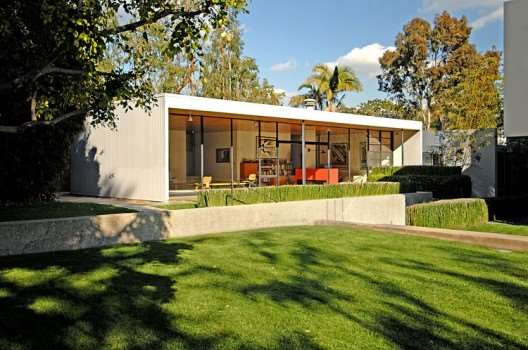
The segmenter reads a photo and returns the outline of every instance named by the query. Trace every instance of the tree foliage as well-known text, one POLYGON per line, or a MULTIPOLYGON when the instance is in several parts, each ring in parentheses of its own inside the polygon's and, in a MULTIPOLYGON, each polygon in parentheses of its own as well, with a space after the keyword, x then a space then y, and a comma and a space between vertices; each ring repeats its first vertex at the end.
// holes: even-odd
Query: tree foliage
POLYGON ((376 116, 393 118, 400 119, 415 119, 416 117, 414 111, 406 107, 387 99, 372 99, 374 100, 369 100, 360 104, 356 107, 342 108, 341 111, 351 113, 372 116, 376 116))
POLYGON ((380 90, 386 92, 401 104, 416 111, 428 130, 436 124, 444 128, 472 125, 490 125, 488 121, 455 122, 453 118, 457 119, 473 118, 479 114, 489 121, 490 115, 496 111, 495 107, 489 108, 496 103, 497 87, 493 82, 497 80, 499 67, 494 64, 497 53, 494 49, 482 54, 469 42, 471 30, 465 17, 458 19, 445 12, 435 17, 433 25, 424 19, 416 18, 405 25, 402 32, 398 34, 395 43, 396 49, 385 52, 380 61, 382 71, 378 78, 380 90), (454 101, 452 97, 461 92, 467 97, 473 94, 471 86, 476 86, 478 80, 486 82, 479 93, 486 96, 486 102, 475 105, 471 116, 467 115, 468 109, 464 105, 467 101, 461 98, 454 101), (486 69, 477 69, 478 62, 487 64, 486 69))
POLYGON ((209 44, 204 47, 204 55, 200 62, 199 83, 198 94, 202 96, 222 99, 270 104, 279 105, 285 95, 276 92, 274 88, 266 79, 260 80, 258 66, 254 58, 242 56, 244 44, 241 35, 241 31, 237 20, 233 17, 225 31, 213 33, 209 44))
POLYGON ((353 69, 347 66, 335 66, 333 70, 328 64, 318 64, 312 69, 312 73, 303 84, 301 84, 298 90, 305 90, 306 93, 291 97, 289 104, 292 106, 299 106, 303 104, 305 99, 309 98, 316 100, 317 107, 321 110, 326 110, 335 111, 339 109, 345 96, 346 92, 358 92, 362 90, 362 86, 353 69))
POLYGON ((116 101, 126 109, 134 105, 148 109, 155 101, 155 93, 150 76, 153 72, 150 55, 146 48, 150 38, 149 26, 168 40, 163 50, 168 53, 184 55, 185 59, 190 60, 200 53, 200 45, 210 31, 226 26, 231 11, 244 9, 246 0, 161 0, 139 1, 117 0, 87 0, 81 1, 59 0, 5 0, 0 6, 0 127, 0 201, 26 201, 52 198, 63 171, 73 136, 80 131, 88 114, 92 124, 114 125, 116 101), (119 56, 124 64, 111 65, 111 56, 119 56), (134 45, 132 40, 142 40, 146 45, 134 45), (125 20, 115 21, 118 12, 124 16, 125 20))
POLYGON ((118 99, 122 105, 128 106, 132 98, 136 105, 147 107, 154 102, 153 88, 147 75, 153 70, 142 45, 130 45, 130 33, 139 33, 145 42, 150 41, 146 26, 157 23, 163 24, 157 28, 168 38, 168 44, 164 49, 169 52, 186 54, 189 58, 199 51, 199 44, 211 29, 226 25, 230 9, 242 9, 245 5, 245 0, 219 0, 173 1, 155 0, 147 1, 101 0, 72 1, 66 0, 38 0, 34 1, 6 0, 0 8, 0 66, 0 97, 3 102, 0 108, 1 132, 16 132, 39 123, 54 124, 71 117, 90 113, 93 123, 112 124, 114 117, 114 101, 118 99), (126 65, 110 66, 104 64, 109 49, 125 57, 126 65), (115 22, 115 16, 119 11, 131 19, 125 23, 115 22))

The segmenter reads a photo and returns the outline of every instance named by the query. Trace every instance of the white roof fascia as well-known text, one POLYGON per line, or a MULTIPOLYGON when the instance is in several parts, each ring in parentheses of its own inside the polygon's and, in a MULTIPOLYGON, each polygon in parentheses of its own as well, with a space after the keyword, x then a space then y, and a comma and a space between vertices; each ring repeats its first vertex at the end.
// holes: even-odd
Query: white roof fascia
POLYGON ((291 107, 252 103, 226 100, 191 96, 174 94, 161 94, 165 101, 165 107, 170 108, 186 110, 191 110, 199 112, 220 113, 242 115, 254 117, 260 117, 318 122, 355 126, 389 128, 393 129, 416 130, 422 130, 422 122, 418 121, 379 117, 360 115, 345 113, 331 112, 291 107))

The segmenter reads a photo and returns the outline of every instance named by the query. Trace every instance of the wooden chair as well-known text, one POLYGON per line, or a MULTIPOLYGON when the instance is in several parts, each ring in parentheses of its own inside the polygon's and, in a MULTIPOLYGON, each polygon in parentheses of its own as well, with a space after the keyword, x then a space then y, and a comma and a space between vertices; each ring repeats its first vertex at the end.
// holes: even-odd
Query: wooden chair
POLYGON ((211 187, 212 180, 212 176, 204 176, 201 184, 199 183, 195 183, 195 190, 201 189, 203 186, 203 189, 210 189, 211 187))
POLYGON ((257 175, 253 173, 250 173, 247 179, 241 182, 245 184, 249 187, 256 187, 257 177, 257 175))

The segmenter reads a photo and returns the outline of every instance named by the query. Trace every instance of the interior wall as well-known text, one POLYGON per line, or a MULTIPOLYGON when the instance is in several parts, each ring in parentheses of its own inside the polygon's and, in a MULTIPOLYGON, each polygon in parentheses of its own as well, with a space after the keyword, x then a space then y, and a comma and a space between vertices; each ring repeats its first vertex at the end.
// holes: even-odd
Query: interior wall
POLYGON ((170 117, 169 126, 169 161, 170 181, 177 183, 186 183, 186 165, 187 167, 186 158, 187 157, 186 150, 186 122, 185 118, 178 117, 170 117))

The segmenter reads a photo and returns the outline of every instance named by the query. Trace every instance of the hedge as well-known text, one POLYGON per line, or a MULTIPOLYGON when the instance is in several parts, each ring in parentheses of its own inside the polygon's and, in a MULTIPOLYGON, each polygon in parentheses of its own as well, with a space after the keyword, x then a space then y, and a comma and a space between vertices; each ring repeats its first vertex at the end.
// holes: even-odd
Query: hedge
POLYGON ((356 184, 320 185, 303 185, 273 186, 256 188, 234 189, 233 192, 229 189, 217 189, 201 191, 198 194, 198 207, 205 207, 248 204, 291 201, 322 199, 365 196, 375 195, 394 194, 400 193, 399 183, 389 183, 380 182, 376 183, 356 184))
POLYGON ((378 181, 385 177, 389 176, 398 175, 420 175, 443 176, 452 176, 461 175, 461 167, 441 166, 396 166, 394 167, 377 167, 370 169, 368 177, 369 181, 378 181))
POLYGON ((465 175, 445 176, 415 175, 395 175, 382 178, 382 181, 392 182, 396 182, 400 184, 400 189, 402 193, 410 193, 420 191, 428 191, 433 192, 433 197, 437 199, 445 199, 464 198, 471 197, 472 189, 470 177, 465 175))
POLYGON ((427 227, 452 228, 462 227, 481 224, 488 222, 488 211, 486 203, 483 199, 456 199, 452 200, 444 200, 433 202, 413 205, 406 208, 406 219, 407 225, 427 227))
POLYGON ((16 134, 3 134, 0 138, 0 205, 17 203, 21 204, 52 200, 55 194, 61 187, 67 174, 71 147, 74 138, 83 128, 83 118, 72 118, 55 125, 38 125, 16 134))
POLYGON ((488 209, 489 216, 490 220, 505 220, 516 219, 521 217, 525 218, 528 217, 528 195, 520 195, 518 196, 511 196, 491 198, 485 198, 488 209))

